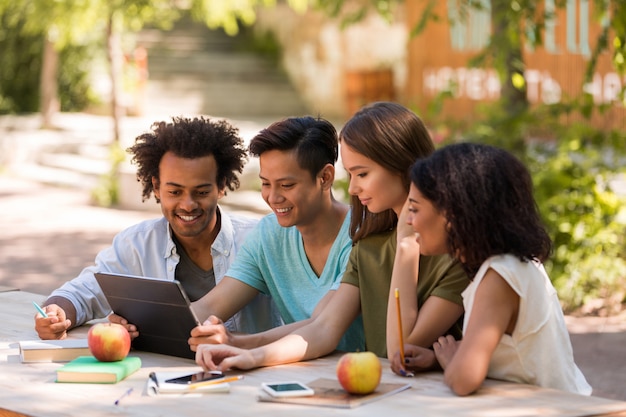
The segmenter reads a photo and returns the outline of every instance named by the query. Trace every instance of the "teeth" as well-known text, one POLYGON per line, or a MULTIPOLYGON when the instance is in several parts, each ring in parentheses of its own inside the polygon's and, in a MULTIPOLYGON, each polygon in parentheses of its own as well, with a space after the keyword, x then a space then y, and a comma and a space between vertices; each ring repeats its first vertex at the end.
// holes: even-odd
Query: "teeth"
POLYGON ((196 218, 195 217, 195 216, 179 216, 182 220, 187 221, 191 221, 196 218))
POLYGON ((278 209, 277 207, 276 211, 280 213, 285 213, 291 209, 289 208, 284 208, 278 209))

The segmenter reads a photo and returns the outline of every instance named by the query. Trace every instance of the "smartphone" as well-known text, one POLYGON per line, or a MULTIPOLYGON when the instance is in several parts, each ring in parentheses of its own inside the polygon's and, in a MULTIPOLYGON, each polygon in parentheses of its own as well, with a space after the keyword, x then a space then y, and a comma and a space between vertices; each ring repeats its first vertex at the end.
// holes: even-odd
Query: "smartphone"
POLYGON ((190 385, 195 383, 224 378, 225 376, 222 372, 218 371, 208 371, 204 372, 199 372, 178 377, 165 380, 166 383, 185 384, 190 385))
POLYGON ((307 396, 311 396, 314 394, 314 390, 302 383, 295 381, 287 381, 289 382, 267 383, 262 383, 261 388, 266 392, 271 395, 275 397, 284 397, 307 396))

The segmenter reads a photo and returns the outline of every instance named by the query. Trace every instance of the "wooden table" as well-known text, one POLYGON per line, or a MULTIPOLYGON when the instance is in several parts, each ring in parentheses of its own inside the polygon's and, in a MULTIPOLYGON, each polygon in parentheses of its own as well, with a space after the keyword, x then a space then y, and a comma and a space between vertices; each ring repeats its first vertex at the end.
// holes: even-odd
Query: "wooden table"
MULTIPOLYGON (((539 415, 562 416, 626 415, 626 403, 597 397, 588 397, 526 385, 488 380, 476 394, 466 397, 457 397, 444 385, 441 373, 427 373, 411 379, 402 378, 392 373, 386 360, 383 361, 383 382, 411 382, 412 388, 354 409, 343 409, 258 402, 257 395, 261 382, 296 379, 306 383, 320 377, 335 378, 336 354, 317 360, 244 372, 245 379, 231 384, 231 393, 218 393, 181 397, 164 395, 153 397, 145 396, 145 385, 150 371, 197 370, 194 361, 161 355, 132 351, 132 355, 140 356, 143 364, 140 370, 119 383, 110 385, 90 384, 63 384, 54 382, 56 369, 62 365, 53 363, 21 364, 17 341, 37 338, 33 325, 34 309, 31 301, 42 302, 45 297, 22 291, 0 292, 0 405, 0 416, 64 416, 73 415, 108 416, 112 415, 153 417, 182 415, 191 416, 309 416, 344 415, 401 417, 406 416, 535 416, 539 415), (134 388, 132 393, 115 406, 114 401, 130 388, 134 388)), ((85 327, 72 332, 70 336, 85 336, 85 327)))

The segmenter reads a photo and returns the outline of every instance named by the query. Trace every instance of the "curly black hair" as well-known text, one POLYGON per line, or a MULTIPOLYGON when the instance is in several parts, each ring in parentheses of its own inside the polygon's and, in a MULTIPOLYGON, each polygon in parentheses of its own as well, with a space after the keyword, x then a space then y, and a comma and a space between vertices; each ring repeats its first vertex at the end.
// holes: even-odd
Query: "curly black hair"
POLYGON ((242 173, 244 165, 247 161, 247 153, 238 129, 226 121, 221 119, 212 120, 203 116, 194 118, 174 117, 171 123, 162 121, 152 123, 151 132, 142 134, 135 139, 135 144, 126 150, 133 155, 131 162, 137 165, 137 180, 143 184, 142 201, 148 200, 153 191, 152 178, 159 178, 159 164, 165 152, 171 152, 179 157, 193 159, 213 155, 218 168, 217 183, 220 189, 236 190, 240 185, 238 174, 242 173))
POLYGON ((545 261, 551 253, 552 242, 542 222, 533 194, 533 186, 530 174, 522 162, 505 150, 486 145, 469 143, 460 143, 440 148, 428 158, 416 161, 411 170, 410 179, 423 196, 433 204, 448 220, 448 249, 451 255, 459 258, 465 269, 472 276, 477 272, 483 262, 490 257, 499 254, 513 254, 523 261, 534 260, 545 261))

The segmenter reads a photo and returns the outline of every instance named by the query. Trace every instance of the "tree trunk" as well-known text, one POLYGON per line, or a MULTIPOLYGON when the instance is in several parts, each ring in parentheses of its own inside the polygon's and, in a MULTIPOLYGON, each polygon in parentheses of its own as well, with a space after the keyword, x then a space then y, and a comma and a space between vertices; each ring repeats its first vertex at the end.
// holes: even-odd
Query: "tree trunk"
POLYGON ((492 36, 496 41, 500 55, 498 59, 503 67, 503 81, 501 89, 501 97, 504 108, 507 114, 514 116, 528 109, 529 105, 526 94, 527 90, 525 80, 523 85, 514 85, 514 79, 524 79, 525 64, 523 59, 522 52, 523 45, 521 34, 523 33, 522 24, 519 19, 515 19, 507 18, 507 13, 511 9, 510 1, 504 0, 492 0, 492 16, 493 32, 492 36))
POLYGON ((41 97, 40 100, 40 110, 42 118, 42 128, 53 128, 53 118, 60 110, 60 102, 58 96, 58 81, 57 77, 59 56, 57 51, 52 41, 46 36, 44 40, 42 62, 42 68, 40 78, 41 97))
POLYGON ((120 78, 122 74, 123 59, 122 55, 119 35, 115 29, 114 12, 111 12, 107 24, 107 53, 110 65, 111 93, 111 108, 112 112, 114 137, 113 139, 115 143, 119 143, 120 139, 120 123, 123 110, 119 102, 120 98, 120 78))

